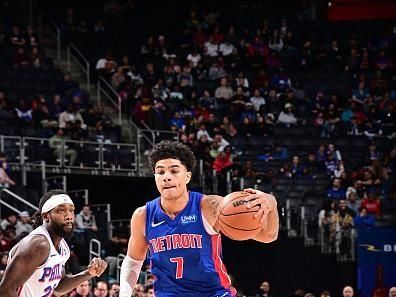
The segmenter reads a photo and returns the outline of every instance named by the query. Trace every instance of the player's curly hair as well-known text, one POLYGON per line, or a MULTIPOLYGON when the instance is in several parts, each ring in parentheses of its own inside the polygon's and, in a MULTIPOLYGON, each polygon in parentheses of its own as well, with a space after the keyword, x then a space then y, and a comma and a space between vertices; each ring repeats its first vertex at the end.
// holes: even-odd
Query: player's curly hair
POLYGON ((62 194, 68 194, 64 191, 59 189, 55 189, 49 191, 43 195, 39 202, 39 209, 31 216, 30 221, 33 227, 33 228, 37 228, 38 226, 42 225, 43 221, 42 220, 42 213, 41 211, 43 206, 45 202, 51 198, 52 196, 62 194))
POLYGON ((195 168, 196 163, 196 159, 193 153, 189 147, 179 142, 172 141, 164 140, 154 146, 148 157, 151 167, 154 173, 156 163, 161 160, 170 158, 179 160, 187 169, 187 171, 193 172, 195 168))

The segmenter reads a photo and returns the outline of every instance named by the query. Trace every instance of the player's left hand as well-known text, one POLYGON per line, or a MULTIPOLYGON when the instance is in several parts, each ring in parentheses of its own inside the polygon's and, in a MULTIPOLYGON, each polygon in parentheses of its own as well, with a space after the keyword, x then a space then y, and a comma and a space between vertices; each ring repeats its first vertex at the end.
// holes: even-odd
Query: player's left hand
POLYGON ((244 191, 251 194, 245 197, 245 201, 249 201, 250 202, 246 204, 248 209, 258 206, 260 207, 256 214, 253 216, 256 218, 260 218, 260 223, 264 223, 266 216, 272 211, 277 209, 277 203, 275 198, 273 195, 265 193, 259 190, 258 190, 250 188, 242 190, 244 191))
POLYGON ((100 258, 93 258, 91 262, 88 266, 87 270, 90 275, 98 277, 99 276, 106 270, 107 266, 107 262, 100 258))

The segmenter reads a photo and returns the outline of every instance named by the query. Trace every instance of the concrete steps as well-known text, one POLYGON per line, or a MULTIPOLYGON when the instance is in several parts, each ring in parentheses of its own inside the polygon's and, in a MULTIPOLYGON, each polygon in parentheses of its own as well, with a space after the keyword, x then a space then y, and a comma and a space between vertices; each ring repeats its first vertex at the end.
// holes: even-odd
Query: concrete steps
MULTIPOLYGON (((87 79, 86 75, 79 65, 71 57, 70 62, 70 66, 67 57, 67 49, 65 46, 61 46, 60 55, 60 60, 58 60, 57 44, 50 31, 49 28, 43 27, 41 42, 47 56, 52 58, 56 67, 60 68, 64 72, 70 72, 72 79, 78 82, 83 90, 87 91, 87 79)), ((133 131, 126 116, 122 114, 122 132, 121 137, 122 141, 129 143, 137 143, 137 137, 133 131)), ((109 114, 114 123, 118 124, 118 112, 110 102, 101 95, 101 104, 104 108, 105 113, 109 114)), ((97 84, 91 82, 89 91, 90 97, 91 104, 97 104, 98 101, 97 84)))

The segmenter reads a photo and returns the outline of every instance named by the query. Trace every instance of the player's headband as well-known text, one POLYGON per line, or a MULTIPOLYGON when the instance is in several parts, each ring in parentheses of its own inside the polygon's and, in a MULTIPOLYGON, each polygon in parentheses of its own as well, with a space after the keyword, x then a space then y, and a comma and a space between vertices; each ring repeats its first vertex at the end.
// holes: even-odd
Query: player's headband
POLYGON ((71 199, 68 195, 64 194, 57 194, 59 195, 54 195, 45 202, 41 210, 41 213, 45 213, 50 211, 56 207, 62 204, 70 204, 74 205, 73 201, 71 199))

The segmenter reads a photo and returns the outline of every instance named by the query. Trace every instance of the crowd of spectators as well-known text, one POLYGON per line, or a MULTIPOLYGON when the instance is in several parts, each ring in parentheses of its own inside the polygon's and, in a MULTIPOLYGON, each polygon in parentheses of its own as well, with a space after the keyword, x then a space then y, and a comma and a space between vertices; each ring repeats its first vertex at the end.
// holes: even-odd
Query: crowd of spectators
POLYGON ((376 220, 382 220, 383 215, 382 204, 384 200, 394 199, 394 177, 390 176, 395 169, 395 150, 394 148, 387 154, 380 156, 375 143, 371 142, 365 156, 364 160, 353 170, 342 172, 338 175, 333 175, 332 183, 327 190, 323 206, 319 214, 318 222, 321 232, 323 242, 327 249, 334 250, 338 247, 340 252, 350 256, 351 250, 351 241, 354 238, 352 230, 363 228, 374 227, 376 220))
MULTIPOLYGON (((315 129, 313 136, 325 140, 340 137, 356 136, 366 137, 371 141, 388 138, 391 144, 395 136, 395 106, 394 51, 396 38, 391 23, 384 25, 385 32, 373 32, 373 36, 362 34, 330 34, 324 38, 314 38, 301 32, 301 27, 285 18, 265 19, 255 27, 245 27, 231 22, 223 23, 221 13, 216 10, 201 10, 193 6, 186 17, 187 21, 182 27, 182 36, 172 36, 148 34, 136 53, 132 53, 126 48, 114 54, 110 44, 96 64, 97 72, 108 80, 121 97, 128 115, 139 125, 157 130, 169 130, 178 132, 182 141, 192 147, 198 158, 204 160, 205 170, 220 173, 231 168, 249 140, 256 139, 264 141, 269 138, 288 137, 288 133, 279 134, 276 127, 315 129), (233 143, 237 137, 245 140, 239 147, 233 143)), ((286 175, 300 176, 317 166, 302 169, 306 154, 310 153, 311 162, 316 162, 311 152, 303 152, 303 155, 280 156, 290 163, 281 171, 286 175)), ((327 170, 334 171, 337 156, 325 155, 327 170)), ((79 31, 75 25, 73 30, 76 39, 83 39, 89 31, 79 31)), ((259 154, 261 159, 271 159, 269 151, 259 154)), ((389 147, 382 148, 381 157, 389 153, 389 147)), ((111 24, 104 24, 103 31, 110 31, 111 24)), ((274 151, 281 146, 286 149, 281 140, 277 148, 268 148, 274 151)), ((342 163, 338 165, 338 174, 342 171, 342 163)))
MULTIPOLYGON (((371 140, 394 138, 395 106, 394 59, 395 36, 390 23, 385 25, 385 33, 379 31, 370 36, 362 34, 330 34, 321 40, 302 33, 301 27, 285 18, 263 20, 254 27, 225 21, 218 10, 201 10, 194 6, 185 17, 187 21, 182 25, 183 37, 148 34, 138 50, 137 57, 125 48, 123 54, 115 55, 110 49, 96 62, 97 73, 107 78, 121 97, 127 112, 137 124, 154 129, 178 131, 181 140, 192 147, 198 158, 204 160, 204 170, 220 172, 244 165, 240 157, 245 145, 252 139, 265 141, 270 138, 287 137, 288 133, 278 133, 277 127, 292 127, 315 128, 314 137, 331 138, 363 135, 371 140), (307 86, 316 76, 322 81, 312 88, 307 86), (340 88, 334 89, 338 76, 345 79, 340 88), (240 145, 235 145, 235 138, 245 139, 240 145)), ((119 130, 103 112, 103 108, 89 105, 88 97, 67 73, 56 82, 56 91, 51 99, 40 94, 30 102, 15 102, 12 109, 6 93, 0 92, 5 117, 18 119, 18 126, 32 125, 39 128, 41 134, 51 138, 55 156, 59 155, 56 149, 58 141, 64 139, 110 142, 120 138, 119 130)), ((62 27, 67 37, 83 39, 90 31, 97 33, 109 31, 112 26, 99 19, 90 25, 71 7, 66 12, 62 27)), ((301 176, 316 168, 313 152, 286 155, 282 152, 285 164, 275 170, 286 176, 301 176)), ((30 26, 25 32, 16 26, 8 31, 4 30, 3 47, 10 48, 15 55, 20 47, 28 47, 28 36, 34 36, 34 47, 40 45, 37 35, 30 26)), ((277 160, 276 151, 289 149, 281 143, 257 155, 259 160, 277 160)), ((71 165, 78 158, 76 149, 70 148, 66 153, 71 165)), ((326 169, 333 171, 337 156, 330 155, 326 161, 326 169)), ((127 5, 119 10, 104 10, 109 14, 122 14, 134 8, 127 5)), ((380 158, 389 152, 389 147, 377 155, 370 158, 380 158)), ((339 162, 336 174, 341 174, 343 163, 339 162)), ((247 176, 255 175, 254 170, 248 169, 247 176)), ((265 175, 273 176, 273 168, 265 175)))
MULTIPOLYGON (((53 147, 57 146, 56 142, 59 137, 66 140, 87 141, 112 143, 121 141, 121 128, 113 123, 110 117, 104 113, 104 107, 92 105, 87 92, 80 88, 79 84, 71 77, 70 73, 63 73, 55 67, 51 59, 47 57, 36 32, 32 26, 24 27, 14 25, 1 27, 0 50, 0 68, 2 79, 0 85, 0 113, 1 133, 8 135, 20 135, 47 138, 54 137, 53 147)), ((70 155, 70 163, 73 164, 77 156, 75 152, 70 155)), ((59 154, 54 147, 54 156, 59 154)))
POLYGON ((2 277, 7 264, 8 257, 10 249, 21 239, 28 234, 32 230, 32 226, 29 224, 29 220, 30 216, 28 212, 24 211, 18 215, 11 213, 4 215, 0 223, 0 251, 1 255, 0 272, 0 277, 2 277))

